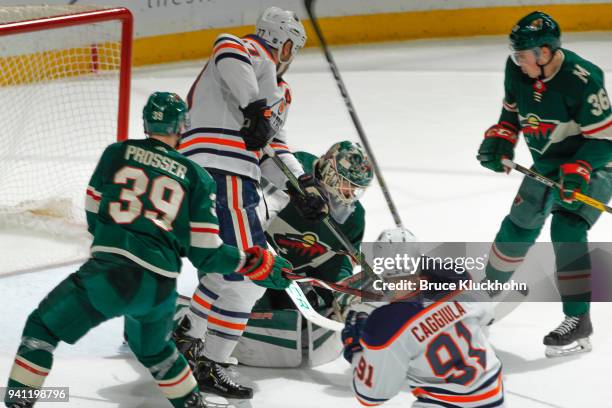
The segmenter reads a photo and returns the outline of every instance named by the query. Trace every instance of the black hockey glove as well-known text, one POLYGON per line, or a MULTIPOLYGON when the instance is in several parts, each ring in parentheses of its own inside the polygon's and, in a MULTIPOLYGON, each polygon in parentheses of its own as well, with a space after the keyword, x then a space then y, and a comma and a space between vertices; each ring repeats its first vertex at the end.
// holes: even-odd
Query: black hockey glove
POLYGON ((244 140, 247 149, 252 151, 262 149, 269 141, 273 137, 274 132, 269 119, 272 117, 272 112, 265 99, 260 99, 251 103, 244 108, 240 108, 244 116, 244 123, 239 133, 244 140))
POLYGON ((323 188, 313 174, 309 173, 305 173, 298 178, 298 182, 303 193, 301 193, 289 182, 287 182, 287 188, 291 202, 298 210, 301 215, 306 219, 310 221, 320 221, 325 215, 329 213, 329 206, 323 188))
POLYGON ((345 326, 341 333, 341 337, 344 347, 343 356, 349 363, 352 363, 353 355, 363 349, 360 343, 360 340, 368 318, 368 314, 364 312, 358 312, 351 310, 348 314, 346 319, 345 326))

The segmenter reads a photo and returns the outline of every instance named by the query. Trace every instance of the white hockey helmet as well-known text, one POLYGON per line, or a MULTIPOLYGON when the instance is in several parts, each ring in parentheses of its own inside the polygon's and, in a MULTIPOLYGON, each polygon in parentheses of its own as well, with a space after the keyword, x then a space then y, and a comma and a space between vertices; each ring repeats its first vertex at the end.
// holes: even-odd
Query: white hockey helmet
MULTIPOLYGON (((417 237, 408 230, 404 228, 385 229, 379 235, 374 244, 374 252, 375 256, 392 257, 396 254, 395 251, 400 250, 405 254, 415 259, 421 257, 421 250, 417 237), (395 245, 384 245, 386 244, 397 244, 395 245)), ((384 278, 399 278, 410 275, 413 276, 420 271, 416 271, 401 269, 395 270, 385 270, 384 278)))
POLYGON ((277 59, 279 63, 288 64, 298 52, 306 43, 307 36, 303 25, 295 12, 273 6, 266 9, 259 17, 256 24, 256 34, 264 40, 269 46, 277 51, 277 59), (280 60, 283 46, 290 39, 293 44, 289 60, 285 61, 280 60))
POLYGON ((399 243, 403 242, 410 243, 417 243, 418 241, 415 235, 408 230, 404 228, 395 228, 391 229, 387 229, 382 231, 378 237, 376 241, 378 242, 399 243))

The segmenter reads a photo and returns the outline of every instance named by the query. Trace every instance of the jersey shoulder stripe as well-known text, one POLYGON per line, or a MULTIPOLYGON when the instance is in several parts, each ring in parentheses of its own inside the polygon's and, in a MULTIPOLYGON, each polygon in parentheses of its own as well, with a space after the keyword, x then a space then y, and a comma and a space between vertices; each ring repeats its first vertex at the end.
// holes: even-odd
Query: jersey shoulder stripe
POLYGON ((243 45, 243 43, 239 37, 230 34, 224 33, 226 34, 220 34, 217 38, 214 44, 214 48, 222 42, 231 42, 235 43, 239 45, 243 45))
POLYGON ((367 344, 367 348, 379 347, 385 344, 398 333, 406 323, 425 309, 419 302, 397 302, 386 305, 374 310, 368 319, 362 335, 362 341, 367 344))
POLYGON ((242 41, 236 37, 227 34, 223 34, 215 41, 212 54, 214 58, 215 64, 226 58, 231 58, 239 60, 247 64, 252 65, 252 63, 249 54, 242 41))
POLYGON ((270 60, 276 64, 276 58, 273 51, 265 42, 262 38, 256 35, 251 35, 246 36, 242 38, 246 45, 250 55, 270 60))
POLYGON ((251 60, 247 57, 244 56, 237 53, 229 52, 223 52, 216 56, 215 57, 215 64, 217 64, 222 60, 228 58, 236 59, 245 63, 249 65, 252 65, 251 60))
POLYGON ((419 303, 415 302, 395 302, 375 310, 368 319, 360 342, 366 348, 372 350, 377 350, 384 349, 391 345, 417 318, 434 309, 442 303, 447 302, 462 291, 458 290, 448 294, 431 305, 424 307, 419 303))

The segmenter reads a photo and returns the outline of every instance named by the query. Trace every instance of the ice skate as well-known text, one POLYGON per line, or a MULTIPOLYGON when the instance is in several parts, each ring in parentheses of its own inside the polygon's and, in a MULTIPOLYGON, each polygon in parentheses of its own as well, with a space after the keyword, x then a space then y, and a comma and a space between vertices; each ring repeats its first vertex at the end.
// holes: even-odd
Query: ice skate
POLYGON ((544 337, 543 342, 547 347, 545 353, 547 357, 558 357, 592 351, 592 347, 589 337, 593 332, 589 312, 579 316, 565 316, 564 320, 559 326, 544 337))

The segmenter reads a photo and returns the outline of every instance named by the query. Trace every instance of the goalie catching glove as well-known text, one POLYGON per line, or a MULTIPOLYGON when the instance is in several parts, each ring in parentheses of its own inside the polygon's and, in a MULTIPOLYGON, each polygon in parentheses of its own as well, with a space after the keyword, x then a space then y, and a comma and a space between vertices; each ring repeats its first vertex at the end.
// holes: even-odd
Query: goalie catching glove
POLYGON ((506 170, 501 161, 504 157, 512 161, 514 157, 514 148, 518 139, 518 134, 515 128, 509 123, 505 122, 491 126, 485 133, 485 137, 480 146, 477 158, 482 166, 497 172, 502 172, 506 170))
POLYGON ((270 120, 272 116, 272 112, 265 99, 260 99, 251 103, 244 108, 240 108, 244 116, 244 121, 243 126, 240 130, 240 134, 244 141, 247 150, 254 151, 261 149, 267 145, 269 141, 274 135, 274 131, 271 125, 270 120))
POLYGON ((298 182, 301 192, 296 189, 290 182, 287 182, 287 188, 292 204, 296 206, 301 215, 306 219, 310 221, 320 221, 323 217, 329 213, 329 207, 327 197, 325 192, 319 181, 310 173, 305 173, 298 178, 298 182))
POLYGON ((246 259, 244 265, 236 272, 250 279, 256 284, 260 286, 272 289, 283 290, 290 286, 291 282, 283 276, 283 272, 292 272, 292 267, 291 263, 282 257, 278 256, 274 256, 271 252, 258 246, 245 249, 246 259))
POLYGON ((581 205, 580 201, 574 199, 575 191, 579 192, 583 194, 587 194, 589 186, 592 168, 587 162, 580 160, 573 163, 566 163, 560 166, 559 178, 561 186, 558 190, 558 199, 561 205, 566 208, 571 210, 575 210, 581 205))

